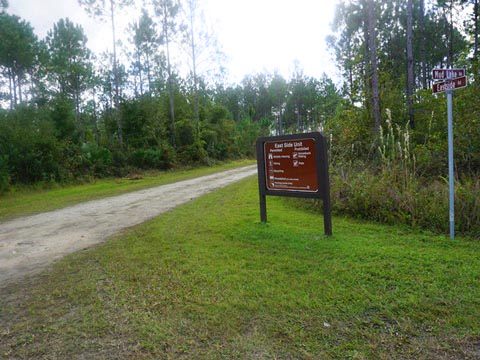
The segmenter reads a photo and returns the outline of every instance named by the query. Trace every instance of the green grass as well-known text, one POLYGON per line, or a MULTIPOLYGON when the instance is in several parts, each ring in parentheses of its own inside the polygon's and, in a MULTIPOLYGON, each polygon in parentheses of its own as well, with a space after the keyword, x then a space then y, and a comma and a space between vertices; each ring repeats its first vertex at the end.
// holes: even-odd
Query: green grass
POLYGON ((40 189, 19 188, 6 194, 0 195, 0 221, 4 221, 20 216, 29 215, 41 212, 53 210, 81 202, 117 195, 124 193, 180 181, 242 166, 254 164, 254 161, 248 160, 242 160, 209 167, 177 169, 164 172, 149 172, 141 174, 135 174, 131 177, 107 179, 99 179, 89 183, 78 185, 57 186, 52 188, 40 189))
POLYGON ((289 206, 285 199, 272 197, 267 199, 269 223, 259 223, 257 183, 254 177, 193 201, 149 222, 123 233, 92 249, 74 254, 57 263, 40 276, 29 278, 1 290, 0 311, 0 358, 61 358, 268 359, 447 359, 480 358, 480 243, 464 239, 451 240, 426 233, 413 232, 405 228, 378 225, 335 217, 333 221, 333 238, 324 238, 322 217, 317 214, 289 206))

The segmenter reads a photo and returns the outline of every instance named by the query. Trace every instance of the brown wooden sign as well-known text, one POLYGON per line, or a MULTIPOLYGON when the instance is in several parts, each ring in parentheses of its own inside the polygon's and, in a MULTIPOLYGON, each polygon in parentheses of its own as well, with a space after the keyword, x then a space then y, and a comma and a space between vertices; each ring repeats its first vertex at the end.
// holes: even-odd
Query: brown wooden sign
POLYGON ((257 161, 259 182, 261 222, 266 222, 266 195, 312 198, 319 198, 323 200, 324 208, 324 226, 326 235, 332 235, 328 168, 328 163, 325 139, 321 133, 312 133, 261 138, 257 139, 257 161))

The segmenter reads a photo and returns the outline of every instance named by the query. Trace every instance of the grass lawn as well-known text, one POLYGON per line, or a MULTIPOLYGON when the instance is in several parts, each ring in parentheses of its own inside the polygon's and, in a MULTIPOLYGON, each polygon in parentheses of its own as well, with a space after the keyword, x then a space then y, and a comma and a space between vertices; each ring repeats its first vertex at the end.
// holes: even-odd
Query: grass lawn
POLYGON ((171 171, 158 172, 148 172, 123 178, 101 179, 97 179, 90 183, 80 185, 71 185, 48 187, 44 189, 34 188, 19 188, 6 194, 0 196, 0 221, 5 221, 15 217, 53 210, 78 203, 79 202, 92 200, 120 194, 189 179, 243 166, 252 165, 256 162, 252 160, 241 160, 208 167, 176 169, 171 171))
POLYGON ((68 256, 40 275, 0 290, 0 358, 59 358, 246 359, 480 359, 480 242, 464 239, 452 240, 427 233, 413 232, 403 227, 392 227, 333 217, 333 238, 323 237, 323 220, 318 214, 291 207, 285 199, 273 197, 267 199, 269 223, 259 223, 257 183, 253 177, 195 200, 140 226, 131 229, 94 248, 68 256))

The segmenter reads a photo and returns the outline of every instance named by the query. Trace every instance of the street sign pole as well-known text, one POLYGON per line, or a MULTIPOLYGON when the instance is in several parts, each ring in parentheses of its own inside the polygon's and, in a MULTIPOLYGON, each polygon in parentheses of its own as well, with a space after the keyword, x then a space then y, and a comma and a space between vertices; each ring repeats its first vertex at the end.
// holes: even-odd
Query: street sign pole
POLYGON ((467 87, 467 81, 465 69, 457 68, 459 69, 433 69, 432 74, 432 80, 442 80, 434 83, 432 88, 433 93, 446 92, 447 102, 448 130, 448 151, 449 173, 449 212, 450 234, 450 238, 454 239, 455 232, 454 223, 455 218, 454 201, 455 197, 454 192, 454 167, 453 134, 453 90, 458 88, 467 87))
POLYGON ((454 205, 454 176, 453 137, 453 89, 451 88, 446 90, 447 102, 448 128, 448 150, 449 172, 449 203, 450 207, 449 211, 450 231, 450 238, 454 240, 454 220, 455 216, 454 205))

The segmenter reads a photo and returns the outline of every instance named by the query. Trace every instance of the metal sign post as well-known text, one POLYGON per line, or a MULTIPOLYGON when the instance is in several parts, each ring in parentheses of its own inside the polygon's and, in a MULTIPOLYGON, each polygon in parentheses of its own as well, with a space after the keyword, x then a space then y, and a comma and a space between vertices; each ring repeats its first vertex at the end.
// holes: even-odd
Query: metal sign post
POLYGON ((453 90, 458 88, 467 87, 467 80, 465 74, 465 69, 432 69, 432 80, 444 80, 433 84, 433 93, 446 92, 447 99, 448 143, 449 180, 449 212, 450 238, 454 239, 455 232, 454 223, 455 218, 454 203, 454 168, 453 135, 453 90))
POLYGON ((455 216, 454 205, 454 167, 453 144, 453 89, 446 90, 447 102, 448 130, 448 151, 449 173, 449 211, 450 233, 450 238, 454 240, 454 220, 455 216))

